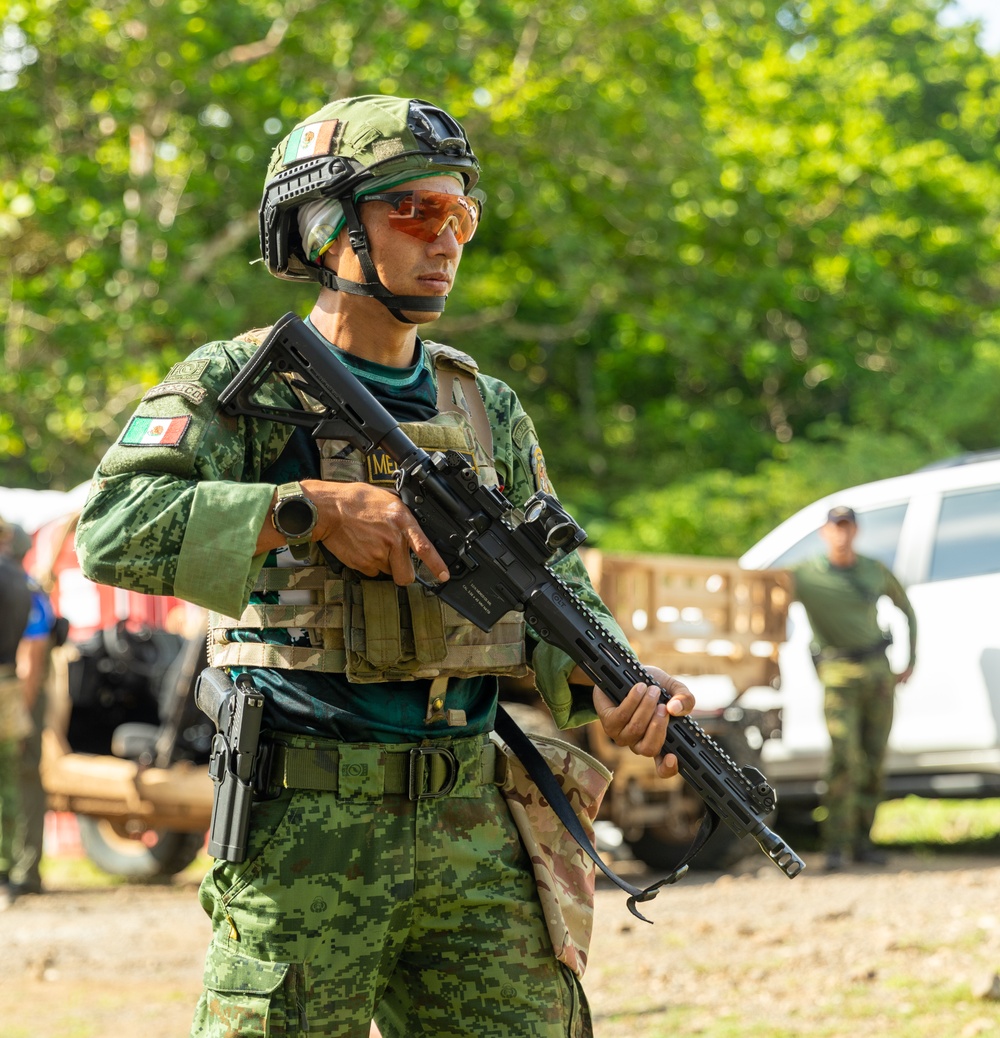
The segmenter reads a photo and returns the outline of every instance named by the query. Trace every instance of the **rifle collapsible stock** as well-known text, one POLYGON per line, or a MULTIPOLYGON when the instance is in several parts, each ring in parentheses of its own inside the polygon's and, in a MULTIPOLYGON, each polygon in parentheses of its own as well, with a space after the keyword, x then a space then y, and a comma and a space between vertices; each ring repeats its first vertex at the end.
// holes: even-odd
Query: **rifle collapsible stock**
MULTIPOLYGON (((552 559, 581 545, 586 535, 551 494, 535 493, 519 514, 497 488, 481 485, 468 460, 454 451, 427 453, 413 443, 393 418, 306 323, 290 312, 278 321, 258 350, 219 396, 226 413, 309 427, 316 438, 342 438, 369 455, 383 450, 397 466, 397 491, 450 569, 449 581, 424 586, 485 631, 510 610, 519 610, 538 637, 563 650, 613 700, 620 703, 636 683, 658 684, 549 565, 552 559), (279 373, 322 406, 319 412, 273 406, 258 399, 258 390, 279 373)), ((677 755, 681 774, 714 813, 740 837, 751 836, 786 875, 794 878, 804 867, 804 861, 764 822, 777 803, 774 792, 758 769, 739 766, 693 719, 685 717, 670 720, 664 749, 677 755)))

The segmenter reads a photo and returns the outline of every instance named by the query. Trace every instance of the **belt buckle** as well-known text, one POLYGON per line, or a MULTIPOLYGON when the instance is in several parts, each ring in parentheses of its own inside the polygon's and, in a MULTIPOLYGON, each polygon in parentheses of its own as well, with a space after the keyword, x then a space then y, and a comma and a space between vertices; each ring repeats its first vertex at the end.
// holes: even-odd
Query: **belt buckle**
POLYGON ((437 798, 448 795, 454 788, 457 782, 459 769, 457 757, 449 748, 437 746, 415 747, 409 751, 409 771, 408 796, 411 801, 437 798), (446 769, 445 780, 439 789, 429 789, 431 759, 435 756, 441 757, 446 769))

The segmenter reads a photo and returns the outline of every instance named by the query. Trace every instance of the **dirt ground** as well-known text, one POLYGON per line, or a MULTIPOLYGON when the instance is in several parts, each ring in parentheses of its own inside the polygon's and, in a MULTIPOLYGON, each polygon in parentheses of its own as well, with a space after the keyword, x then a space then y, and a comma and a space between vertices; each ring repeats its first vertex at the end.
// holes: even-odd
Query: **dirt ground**
MULTIPOLYGON (((899 851, 885 868, 823 874, 820 857, 806 853, 807 871, 790 881, 760 855, 728 874, 691 874, 647 907, 653 926, 632 919, 620 891, 601 881, 594 941, 586 984, 600 1038, 683 1035, 851 1038, 976 1037, 1000 1034, 1000 982, 989 992, 1000 965, 1000 858, 957 854, 922 856, 899 851)), ((0 972, 0 1038, 178 1038, 187 1034, 210 930, 196 899, 196 877, 186 875, 168 885, 77 889, 55 885, 45 895, 22 898, 0 916, 0 939, 6 967, 0 972)), ((646 877, 637 863, 617 863, 635 882, 646 877)))

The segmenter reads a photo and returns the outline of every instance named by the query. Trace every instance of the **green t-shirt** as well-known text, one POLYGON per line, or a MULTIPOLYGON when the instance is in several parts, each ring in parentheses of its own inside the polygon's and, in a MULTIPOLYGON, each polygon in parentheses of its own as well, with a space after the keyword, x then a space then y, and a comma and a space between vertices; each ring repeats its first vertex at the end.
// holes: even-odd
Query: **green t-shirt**
POLYGON ((883 638, 877 617, 877 601, 884 594, 908 617, 911 665, 915 658, 916 619, 911 605, 902 586, 892 572, 879 561, 858 555, 854 564, 848 567, 835 566, 826 556, 817 556, 792 568, 795 585, 795 596, 804 606, 813 630, 814 640, 818 647, 850 651, 864 651, 877 647, 883 638))

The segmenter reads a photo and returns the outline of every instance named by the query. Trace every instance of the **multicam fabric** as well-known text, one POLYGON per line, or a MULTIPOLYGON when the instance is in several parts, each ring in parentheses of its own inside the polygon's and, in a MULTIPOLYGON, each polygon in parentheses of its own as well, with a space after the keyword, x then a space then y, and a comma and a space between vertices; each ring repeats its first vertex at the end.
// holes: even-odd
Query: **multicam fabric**
POLYGON ((828 813, 823 823, 824 844, 829 848, 845 851, 864 846, 869 837, 877 807, 883 798, 885 755, 894 712, 894 679, 885 656, 866 661, 830 660, 819 664, 818 675, 824 686, 824 710, 831 743, 826 792, 823 801, 828 813))
MULTIPOLYGON (((381 754, 397 746, 354 744, 340 764, 338 793, 286 789, 277 799, 254 804, 247 861, 239 865, 217 861, 202 883, 200 897, 216 932, 205 963, 205 989, 197 1009, 192 1034, 198 1038, 322 1035, 332 1038, 367 1038, 373 1017, 385 1038, 468 1038, 471 1034, 499 1038, 587 1038, 593 1031, 579 980, 554 957, 525 852, 499 789, 491 780, 461 781, 447 797, 411 801, 404 795, 383 795, 377 778, 381 754)), ((478 750, 458 757, 479 760, 478 750)))
MULTIPOLYGON (((583 977, 587 965, 593 922, 596 866, 593 861, 582 849, 544 798, 520 760, 501 742, 507 756, 506 774, 501 788, 530 859, 550 939, 557 957, 579 977, 583 977)), ((543 736, 531 736, 532 741, 553 772, 589 838, 594 838, 593 823, 612 777, 611 772, 598 761, 578 748, 562 740, 543 736)))

